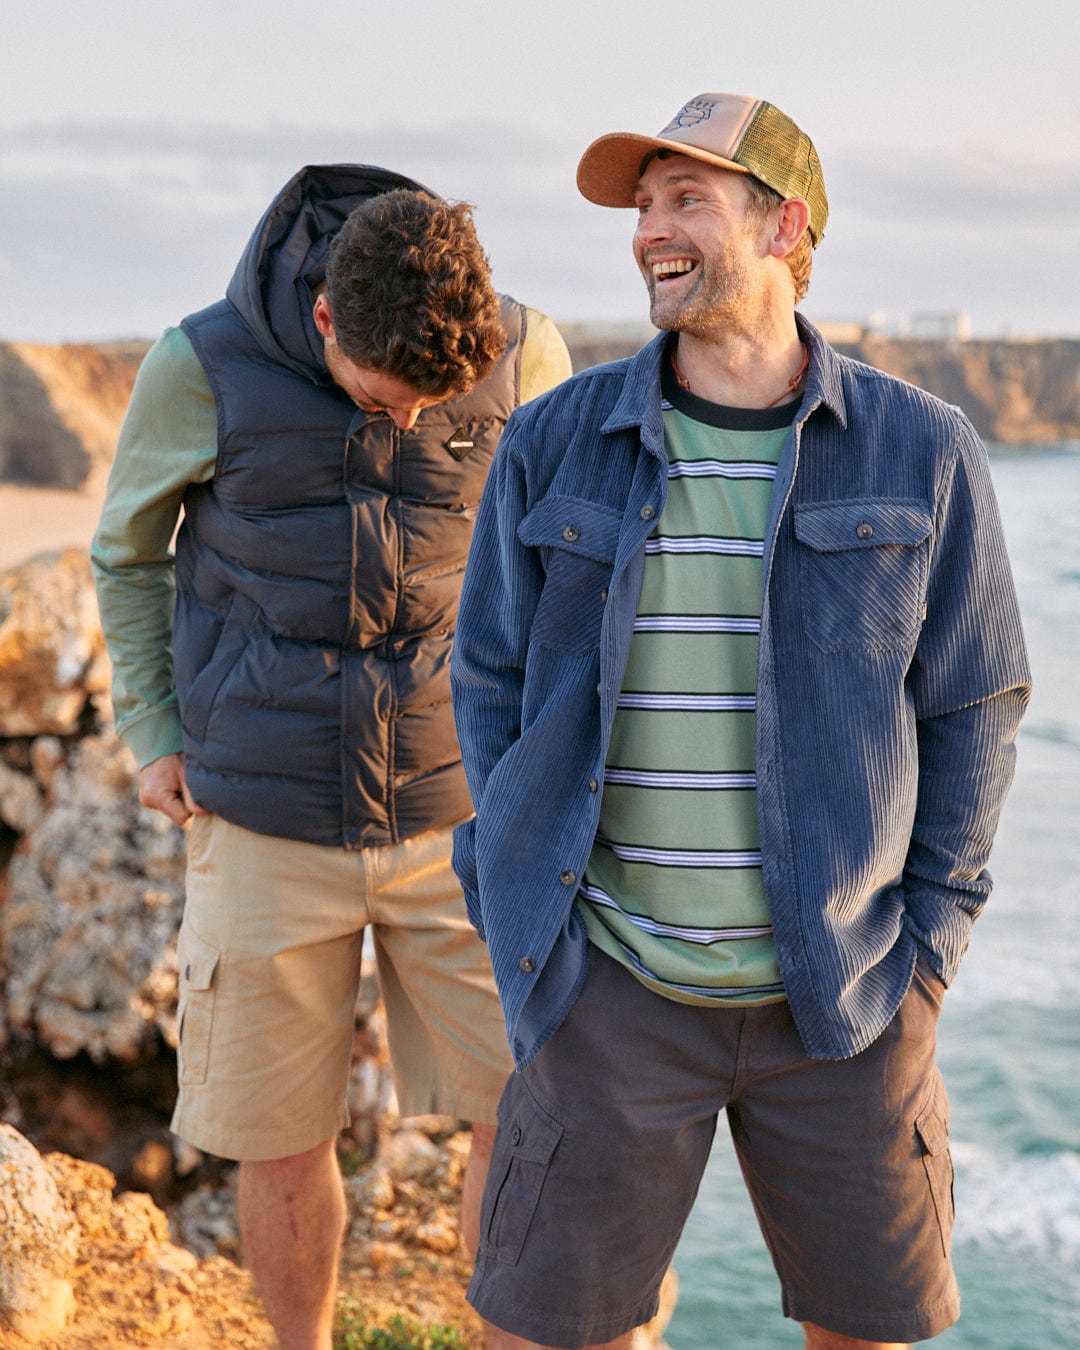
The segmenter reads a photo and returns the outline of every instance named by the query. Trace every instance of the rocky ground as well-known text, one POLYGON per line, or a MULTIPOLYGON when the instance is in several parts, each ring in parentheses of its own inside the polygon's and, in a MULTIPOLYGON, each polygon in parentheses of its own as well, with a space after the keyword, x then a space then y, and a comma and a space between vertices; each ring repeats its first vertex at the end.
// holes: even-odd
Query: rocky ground
MULTIPOLYGON (((7 1350, 96 1350, 116 1346, 159 1347, 163 1350, 269 1350, 275 1343, 248 1276, 239 1263, 231 1176, 217 1187, 193 1191, 167 1216, 146 1193, 115 1191, 115 1177, 103 1167, 61 1154, 38 1155, 8 1127, 0 1127, 0 1235, 7 1256, 0 1258, 0 1345, 7 1350)), ((365 1320, 382 1326, 399 1314, 419 1322, 460 1326, 466 1346, 478 1346, 476 1318, 463 1300, 469 1265, 458 1241, 457 1202, 469 1135, 457 1131, 455 1122, 432 1118, 390 1134, 377 1160, 347 1180, 350 1222, 342 1268, 343 1307, 363 1307, 365 1320)))

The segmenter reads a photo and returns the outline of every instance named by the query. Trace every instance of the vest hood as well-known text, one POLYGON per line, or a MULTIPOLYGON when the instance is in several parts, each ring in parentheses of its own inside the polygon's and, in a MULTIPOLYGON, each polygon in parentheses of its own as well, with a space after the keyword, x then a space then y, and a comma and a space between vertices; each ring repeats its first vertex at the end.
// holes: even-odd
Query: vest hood
POLYGON ((267 357, 322 385, 329 382, 323 355, 323 340, 314 323, 312 311, 316 289, 325 279, 325 260, 329 241, 356 207, 372 197, 397 188, 419 190, 438 196, 416 180, 372 165, 340 164, 302 167, 275 196, 253 232, 227 288, 226 298, 235 307, 267 357))

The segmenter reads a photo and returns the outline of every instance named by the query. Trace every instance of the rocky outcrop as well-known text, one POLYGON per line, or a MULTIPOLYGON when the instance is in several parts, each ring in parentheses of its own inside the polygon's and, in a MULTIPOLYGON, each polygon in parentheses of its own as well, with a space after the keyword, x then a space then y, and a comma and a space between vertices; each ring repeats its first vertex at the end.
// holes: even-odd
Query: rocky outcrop
POLYGON ((137 343, 41 345, 25 343, 0 343, 0 481, 77 488, 106 476, 137 369, 149 344, 137 343))
POLYGON ((838 350, 919 386, 963 409, 983 438, 1004 443, 1050 442, 1080 438, 1080 340, 1033 341, 973 340, 958 342, 887 338, 870 334, 855 344, 837 343, 838 350))
POLYGON ((47 555, 0 575, 0 738, 74 734, 89 702, 107 715, 101 704, 109 686, 109 671, 87 556, 78 550, 69 550, 57 557, 47 555))
POLYGON ((77 1224, 71 1211, 62 1199, 53 1176, 31 1144, 9 1125, 0 1125, 0 1326, 5 1322, 13 1333, 35 1341, 63 1329, 75 1308, 71 1278, 78 1250, 77 1224))
MULTIPOLYGON (((54 346, 0 342, 0 482, 82 489, 100 488, 106 476, 137 369, 150 343, 72 344, 54 346)), ((1007 444, 1080 439, 1080 340, 967 340, 891 339, 870 333, 837 344, 840 350, 919 385, 965 409, 982 437, 1007 444)), ((648 323, 615 325, 562 324, 576 370, 630 354, 655 333, 648 323)))

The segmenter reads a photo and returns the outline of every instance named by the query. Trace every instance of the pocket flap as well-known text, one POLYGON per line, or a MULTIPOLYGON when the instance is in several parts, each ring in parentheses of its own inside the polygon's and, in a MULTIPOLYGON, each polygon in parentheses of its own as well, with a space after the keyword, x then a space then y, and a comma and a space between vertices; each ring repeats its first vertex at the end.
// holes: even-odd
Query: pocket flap
POLYGON ((621 513, 589 500, 567 496, 549 495, 536 504, 518 526, 518 537, 524 545, 557 547, 598 561, 613 562, 616 554, 622 518, 621 513))
POLYGON ((796 539, 818 552, 834 552, 891 545, 911 546, 922 542, 930 534, 932 523, 930 513, 921 502, 893 499, 854 499, 849 501, 806 504, 795 508, 794 522, 796 539))
POLYGON ((516 1102, 514 1112, 505 1122, 505 1129, 513 1150, 513 1156, 524 1161, 545 1166, 549 1163, 564 1132, 563 1127, 545 1112, 533 1101, 522 1094, 516 1102))
POLYGON ((932 1156, 947 1153, 949 1145, 947 1122, 933 1101, 916 1117, 915 1126, 926 1152, 932 1156))
POLYGON ((210 946, 195 934, 181 930, 177 954, 179 975, 182 984, 192 990, 201 991, 211 988, 219 956, 218 951, 210 946))

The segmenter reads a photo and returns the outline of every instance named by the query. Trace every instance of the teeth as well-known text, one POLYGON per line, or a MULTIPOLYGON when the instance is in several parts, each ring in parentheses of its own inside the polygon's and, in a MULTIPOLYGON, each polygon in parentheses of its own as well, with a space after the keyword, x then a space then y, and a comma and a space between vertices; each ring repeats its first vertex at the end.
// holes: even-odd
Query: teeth
POLYGON ((693 269, 695 265, 692 261, 685 259, 676 259, 672 260, 665 260, 652 264, 652 270, 656 279, 687 273, 693 269))

